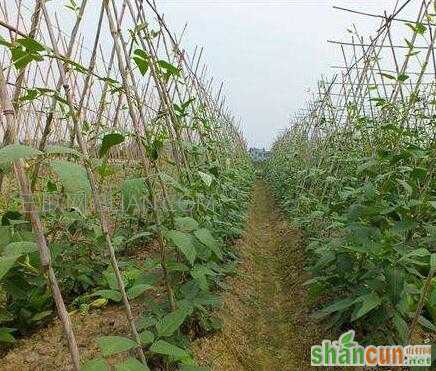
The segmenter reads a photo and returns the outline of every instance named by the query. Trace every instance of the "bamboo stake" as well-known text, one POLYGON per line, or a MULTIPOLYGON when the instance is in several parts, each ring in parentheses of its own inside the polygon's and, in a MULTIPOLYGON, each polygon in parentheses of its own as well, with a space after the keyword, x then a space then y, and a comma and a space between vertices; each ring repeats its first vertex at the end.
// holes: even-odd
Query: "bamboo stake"
MULTIPOLYGON (((42 270, 48 276, 48 280, 57 309, 58 314, 64 330, 73 364, 74 370, 78 371, 80 368, 80 356, 68 313, 67 312, 51 262, 50 252, 44 235, 43 226, 36 208, 32 192, 28 184, 27 177, 24 170, 24 164, 23 160, 18 160, 14 162, 14 172, 19 185, 24 208, 27 215, 29 215, 36 238, 36 242, 39 250, 42 270)), ((12 133, 16 133, 17 122, 16 121, 15 110, 10 99, 7 90, 2 70, 0 67, 0 100, 6 122, 12 133)), ((15 143, 16 136, 10 139, 15 143)))
POLYGON ((124 282, 120 271, 118 265, 108 228, 108 224, 101 201, 97 183, 92 170, 89 156, 87 146, 83 139, 81 131, 81 126, 70 95, 70 89, 67 83, 64 67, 60 59, 60 57, 49 16, 44 1, 42 7, 46 25, 55 55, 59 58, 57 62, 60 75, 60 79, 63 87, 73 123, 76 136, 82 155, 83 161, 91 187, 94 204, 96 210, 99 216, 102 230, 106 245, 110 255, 110 261, 116 277, 118 286, 121 293, 123 302, 126 312, 127 319, 131 328, 132 333, 135 340, 138 344, 137 352, 142 362, 146 363, 144 352, 140 346, 141 342, 134 320, 130 305, 125 288, 124 282))

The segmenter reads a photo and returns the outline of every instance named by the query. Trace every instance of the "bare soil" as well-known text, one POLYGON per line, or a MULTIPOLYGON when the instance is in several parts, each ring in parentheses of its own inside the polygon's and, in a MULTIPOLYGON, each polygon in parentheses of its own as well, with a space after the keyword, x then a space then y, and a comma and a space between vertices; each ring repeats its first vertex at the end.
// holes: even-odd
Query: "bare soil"
MULTIPOLYGON (((28 338, 19 340, 15 348, 8 353, 3 359, 0 359, 0 371, 48 371, 55 370, 59 371, 72 370, 72 366, 66 341, 63 334, 62 326, 58 320, 55 320, 45 328, 40 330, 28 338)), ((71 317, 82 360, 89 360, 100 356, 100 352, 96 341, 98 337, 111 335, 130 336, 130 328, 127 322, 123 308, 120 306, 111 306, 99 311, 94 311, 82 316, 80 313, 73 314, 71 317)), ((139 314, 142 306, 138 300, 131 305, 136 319, 139 314)), ((119 361, 127 357, 127 355, 123 355, 111 361, 119 361)))
POLYGON ((283 371, 310 370, 310 346, 319 343, 327 335, 321 333, 320 323, 313 323, 309 315, 308 293, 302 284, 310 278, 304 268, 304 256, 301 232, 290 227, 278 210, 264 184, 258 182, 255 187, 247 228, 238 249, 242 258, 237 275, 228 279, 228 283, 231 288, 224 298, 224 306, 220 314, 224 322, 223 331, 209 338, 200 339, 194 343, 193 350, 201 364, 215 370, 248 370, 283 371))

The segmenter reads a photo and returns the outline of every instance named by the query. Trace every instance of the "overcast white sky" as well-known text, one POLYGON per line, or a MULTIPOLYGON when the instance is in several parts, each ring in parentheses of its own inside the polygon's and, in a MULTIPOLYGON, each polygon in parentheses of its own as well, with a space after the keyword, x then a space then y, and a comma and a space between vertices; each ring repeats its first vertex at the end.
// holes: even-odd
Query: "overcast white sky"
MULTIPOLYGON (((323 74, 328 76, 335 73, 328 67, 341 61, 340 48, 327 43, 327 39, 343 40, 350 36, 346 31, 354 22, 362 34, 372 34, 379 24, 379 20, 334 10, 333 5, 380 14, 386 9, 389 13, 394 7, 396 0, 351 0, 347 1, 313 0, 277 0, 273 1, 251 0, 161 0, 159 3, 173 29, 179 29, 188 21, 188 32, 185 38, 185 45, 203 45, 205 49, 205 58, 215 78, 223 80, 233 112, 242 118, 242 128, 250 146, 268 147, 280 130, 286 127, 289 115, 304 105, 308 88, 316 86, 317 79, 323 74)), ((405 12, 415 16, 417 0, 405 12)))

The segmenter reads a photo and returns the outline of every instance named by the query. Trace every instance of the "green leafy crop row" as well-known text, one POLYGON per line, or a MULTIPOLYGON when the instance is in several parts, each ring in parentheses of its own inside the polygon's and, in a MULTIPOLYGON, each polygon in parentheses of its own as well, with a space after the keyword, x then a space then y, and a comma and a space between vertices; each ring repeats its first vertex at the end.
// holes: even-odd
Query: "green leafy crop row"
POLYGON ((425 292, 424 285, 432 276, 436 267, 436 180, 434 174, 436 151, 434 139, 435 116, 422 116, 422 125, 415 126, 404 124, 404 113, 400 106, 391 105, 374 118, 363 116, 354 118, 349 125, 337 129, 322 137, 312 138, 307 135, 306 127, 295 125, 274 144, 272 155, 266 166, 266 175, 283 209, 287 211, 292 221, 305 230, 307 238, 307 266, 313 277, 307 282, 312 298, 322 307, 314 312, 314 317, 338 329, 355 328, 367 342, 386 344, 403 343, 410 340, 410 326, 415 315, 420 297, 424 295, 424 310, 418 314, 418 322, 425 331, 436 332, 436 279, 432 278, 430 291, 425 292))
MULTIPOLYGON (((150 219, 149 189, 145 188, 143 179, 132 177, 120 181, 119 186, 111 190, 111 196, 124 206, 113 210, 113 241, 120 258, 119 264, 129 299, 141 298, 146 303, 143 315, 136 322, 144 348, 148 349, 150 362, 180 362, 190 364, 192 360, 187 349, 192 331, 198 336, 220 328, 220 321, 210 313, 221 303, 216 291, 223 285, 223 278, 234 270, 235 257, 230 243, 241 234, 245 218, 245 211, 253 175, 250 165, 245 159, 237 167, 225 169, 212 164, 199 167, 191 182, 181 182, 167 174, 161 173, 170 190, 172 209, 161 209, 164 235, 168 248, 164 268, 159 253, 150 251, 145 259, 134 258, 135 252, 146 249, 156 236, 156 226, 150 219), (168 300, 156 299, 156 293, 163 290, 167 282, 173 287, 176 305, 174 310, 168 300)), ((105 254, 103 235, 95 214, 81 210, 77 205, 89 186, 83 169, 74 161, 43 158, 56 166, 45 180, 44 192, 57 202, 42 214, 50 244, 52 262, 63 292, 74 307, 84 315, 90 310, 104 306, 109 302, 119 303, 122 299, 116 278, 105 254)), ((24 334, 53 316, 53 301, 45 278, 41 271, 37 247, 30 223, 14 205, 20 204, 12 201, 11 209, 2 214, 0 249, 0 281, 3 298, 0 313, 1 330, 0 337, 1 342, 14 342, 14 335, 24 334)), ((103 357, 137 346, 133 340, 117 337, 99 339, 103 357)), ((0 149, 4 160, 25 156, 30 164, 33 157, 41 155, 22 145, 0 149)), ((58 150, 56 157, 65 157, 58 150)), ((129 168, 131 174, 139 169, 129 168)))

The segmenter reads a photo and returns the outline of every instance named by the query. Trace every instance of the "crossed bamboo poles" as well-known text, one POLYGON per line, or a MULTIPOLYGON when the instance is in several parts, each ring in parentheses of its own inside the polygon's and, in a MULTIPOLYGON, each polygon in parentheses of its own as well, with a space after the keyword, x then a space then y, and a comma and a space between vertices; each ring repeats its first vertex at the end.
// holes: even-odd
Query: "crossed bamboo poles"
MULTIPOLYGON (((2 123, 4 145, 24 140, 44 151, 50 139, 58 144, 69 133, 69 145, 73 147, 77 143, 91 188, 94 207, 99 218, 113 270, 115 274, 132 334, 138 344, 137 351, 139 359, 145 363, 145 358, 115 253, 108 227, 109 222, 102 204, 101 191, 92 166, 90 148, 94 151, 95 140, 84 136, 81 129, 86 119, 96 119, 96 138, 102 127, 131 133, 138 147, 134 154, 120 150, 116 153, 131 162, 134 156, 139 155, 147 189, 149 189, 154 221, 157 227, 165 285, 172 309, 176 309, 174 294, 166 272, 166 243, 163 237, 160 210, 154 191, 159 189, 163 196, 164 207, 171 212, 171 205, 168 199, 168 191, 161 177, 157 163, 148 160, 142 144, 143 139, 150 146, 153 134, 163 130, 168 135, 179 176, 188 181, 193 177, 186 150, 181 144, 184 139, 193 143, 207 139, 222 140, 237 147, 243 145, 239 131, 235 128, 228 111, 223 106, 221 95, 222 85, 216 98, 209 83, 205 83, 205 68, 197 75, 201 56, 189 60, 185 51, 180 49, 180 41, 170 33, 163 16, 159 14, 155 4, 126 0, 117 8, 116 2, 107 0, 102 1, 90 59, 85 72, 78 73, 69 66, 70 59, 82 65, 84 60, 84 47, 79 32, 82 20, 87 10, 87 0, 83 1, 77 10, 75 25, 66 38, 57 18, 50 14, 44 1, 37 0, 35 4, 29 33, 19 29, 25 25, 22 12, 23 6, 22 1, 16 1, 17 13, 15 21, 11 26, 8 17, 8 8, 4 2, 1 9, 5 18, 0 24, 8 30, 12 43, 18 36, 39 39, 50 51, 51 57, 44 67, 38 65, 21 69, 15 79, 7 53, 3 54, 2 68, 7 71, 7 77, 2 73, 0 77, 1 105, 5 119, 2 123), (45 85, 54 84, 56 93, 62 88, 68 112, 67 124, 63 126, 57 115, 59 103, 55 97, 42 97, 38 105, 34 101, 23 109, 20 100, 27 88, 36 87, 39 81, 45 85), (180 102, 195 96, 193 112, 212 122, 222 122, 224 126, 206 134, 200 125, 195 129, 186 126, 187 118, 178 117, 173 106, 176 95, 180 102), (145 6, 149 7, 157 17, 158 37, 153 38, 147 26, 137 31, 130 41, 126 40, 120 31, 127 13, 133 25, 146 24, 145 6), (139 76, 131 62, 131 55, 134 43, 139 41, 137 47, 142 48, 149 56, 149 77, 145 79, 145 85, 139 85, 139 76), (180 79, 164 79, 158 66, 163 49, 164 58, 177 65, 180 72, 180 79), (113 45, 108 60, 101 45, 102 32, 104 21, 109 27, 113 45), (111 81, 120 81, 119 98, 107 103, 111 81), (121 111, 123 102, 127 104, 128 117, 121 111), (36 126, 22 125, 25 121, 36 122, 36 126), (8 89, 10 85, 14 90, 11 98, 8 89), (49 104, 49 113, 44 110, 45 104, 49 104), (103 71, 104 79, 97 75, 103 71)), ((68 343, 74 369, 80 370, 80 357, 74 333, 51 262, 41 220, 35 205, 33 193, 36 189, 40 165, 36 165, 30 182, 24 170, 24 162, 20 160, 14 163, 14 171, 19 185, 25 211, 32 223, 40 253, 42 267, 47 276, 68 343)), ((216 147, 208 150, 207 157, 218 157, 216 147)))

